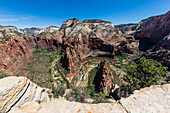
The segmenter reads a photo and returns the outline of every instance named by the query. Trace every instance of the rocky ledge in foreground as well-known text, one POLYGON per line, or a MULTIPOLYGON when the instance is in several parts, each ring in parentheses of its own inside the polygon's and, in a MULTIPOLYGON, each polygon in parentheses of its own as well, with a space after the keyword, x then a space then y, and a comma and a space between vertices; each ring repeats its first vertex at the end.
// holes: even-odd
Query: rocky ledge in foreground
POLYGON ((158 85, 146 88, 144 88, 140 90, 136 90, 134 93, 134 94, 127 98, 123 98, 119 101, 117 101, 110 103, 90 104, 86 104, 74 102, 71 102, 64 100, 61 99, 55 100, 51 102, 37 112, 40 113, 166 113, 170 112, 170 108, 169 110, 170 104, 170 84, 165 84, 167 85, 158 85))
MULTIPOLYGON (((33 83, 28 79, 25 77, 9 77, 1 79, 0 80, 0 113, 2 113, 11 112, 16 113, 16 109, 19 108, 18 111, 24 109, 25 111, 23 112, 29 113, 38 109, 43 105, 49 102, 50 100, 47 93, 46 94, 46 90, 40 87, 33 83), (23 105, 29 107, 31 108, 26 108, 22 107, 23 105), (27 105, 29 102, 29 106, 27 105)), ((23 113, 22 110, 21 113, 23 113)))
POLYGON ((161 85, 157 85, 141 89, 142 90, 136 90, 132 95, 127 98, 123 98, 118 101, 114 101, 113 99, 111 103, 89 104, 74 102, 67 101, 61 98, 59 99, 54 100, 49 103, 49 99, 46 92, 45 93, 45 89, 39 87, 24 77, 6 77, 8 78, 0 79, 0 112, 4 113, 8 112, 13 113, 88 113, 141 113, 168 113, 170 112, 169 108, 170 104, 170 84, 161 85))

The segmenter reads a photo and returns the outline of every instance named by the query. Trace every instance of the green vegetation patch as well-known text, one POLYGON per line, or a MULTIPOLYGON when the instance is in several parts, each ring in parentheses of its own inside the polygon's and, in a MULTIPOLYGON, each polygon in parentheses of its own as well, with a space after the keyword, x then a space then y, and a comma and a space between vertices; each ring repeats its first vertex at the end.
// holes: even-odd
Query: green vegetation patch
POLYGON ((49 51, 45 48, 46 49, 41 49, 36 51, 33 53, 34 55, 35 60, 27 64, 27 68, 29 72, 28 74, 28 78, 34 82, 35 83, 42 87, 52 88, 50 87, 52 87, 53 79, 51 73, 51 69, 49 68, 52 62, 52 60, 54 60, 57 56, 57 52, 53 52, 49 51))

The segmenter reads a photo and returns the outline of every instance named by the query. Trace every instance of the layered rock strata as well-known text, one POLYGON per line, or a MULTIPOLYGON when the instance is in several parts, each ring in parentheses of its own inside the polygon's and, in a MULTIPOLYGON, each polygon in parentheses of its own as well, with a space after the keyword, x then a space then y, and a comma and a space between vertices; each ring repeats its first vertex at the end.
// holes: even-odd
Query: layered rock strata
MULTIPOLYGON (((43 48, 45 48, 51 51, 59 50, 61 48, 62 40, 62 33, 58 33, 54 34, 47 33, 39 36, 34 37, 30 36, 26 37, 27 36, 18 36, 16 33, 16 36, 11 37, 7 40, 5 40, 5 38, 0 39, 0 72, 2 73, 6 73, 10 75, 14 75, 18 74, 24 76, 26 76, 28 72, 26 66, 28 62, 34 60, 33 53, 33 51, 43 48)), ((8 34, 7 32, 6 34, 8 34)))
POLYGON ((0 112, 5 113, 5 112, 14 113, 56 113, 54 112, 61 113, 76 113, 74 112, 83 113, 89 112, 96 113, 116 113, 114 112, 123 113, 139 113, 143 112, 152 113, 158 113, 162 112, 164 113, 168 113, 169 111, 170 101, 169 103, 170 97, 169 99, 170 91, 170 84, 158 85, 153 86, 134 91, 134 93, 128 97, 126 98, 122 98, 118 101, 110 100, 111 103, 110 103, 88 104, 75 102, 66 101, 65 99, 60 98, 49 102, 49 99, 45 89, 39 87, 24 77, 9 77, 1 79, 0 80, 0 112))
POLYGON ((123 33, 132 35, 137 39, 139 40, 139 49, 143 51, 147 51, 147 50, 152 48, 154 46, 166 36, 170 33, 170 12, 169 10, 166 14, 155 16, 153 16, 143 20, 136 24, 124 24, 116 26, 116 28, 120 29, 123 33))
POLYGON ((50 100, 47 93, 45 89, 41 88, 35 84, 33 83, 28 79, 24 77, 15 77, 11 76, 13 77, 9 77, 1 79, 0 80, 0 112, 5 113, 11 111, 16 111, 12 109, 16 109, 19 108, 23 105, 31 102, 35 104, 39 104, 36 106, 43 104, 48 103, 50 100))
POLYGON ((96 20, 87 20, 83 22, 82 22, 77 19, 72 19, 64 22, 60 30, 64 32, 62 48, 62 56, 61 61, 66 69, 72 70, 76 63, 88 57, 110 57, 114 58, 115 54, 129 53, 133 54, 137 54, 136 50, 135 42, 134 38, 130 36, 124 35, 117 29, 115 28, 111 22, 107 22, 96 20), (132 42, 133 44, 135 46, 132 46, 132 42))

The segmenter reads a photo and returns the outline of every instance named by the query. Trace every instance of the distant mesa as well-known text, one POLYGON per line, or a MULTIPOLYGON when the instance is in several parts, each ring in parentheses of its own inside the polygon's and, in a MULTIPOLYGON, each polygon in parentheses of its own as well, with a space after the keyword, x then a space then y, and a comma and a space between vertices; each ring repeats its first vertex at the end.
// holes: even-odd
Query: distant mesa
POLYGON ((112 22, 100 20, 101 19, 94 19, 90 20, 84 20, 83 23, 107 23, 112 24, 112 22))

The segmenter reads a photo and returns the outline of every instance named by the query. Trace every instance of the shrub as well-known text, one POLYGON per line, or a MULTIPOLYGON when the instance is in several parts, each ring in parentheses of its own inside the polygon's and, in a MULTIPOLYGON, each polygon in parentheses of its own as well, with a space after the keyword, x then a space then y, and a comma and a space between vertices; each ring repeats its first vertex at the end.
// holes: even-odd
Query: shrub
POLYGON ((0 79, 1 79, 8 76, 8 74, 2 73, 0 73, 0 79))
POLYGON ((71 92, 65 96, 66 99, 71 101, 84 102, 85 102, 85 99, 88 98, 88 95, 85 88, 83 87, 73 87, 71 92), (70 98, 71 98, 71 99, 70 100, 70 98))
POLYGON ((104 103, 108 102, 107 98, 107 94, 100 92, 101 93, 97 93, 92 97, 94 101, 92 102, 95 103, 104 103))
POLYGON ((75 87, 71 90, 74 90, 72 91, 65 96, 66 99, 68 100, 80 102, 84 102, 82 103, 86 102, 85 99, 87 99, 91 98, 93 100, 93 104, 94 103, 109 102, 107 100, 107 96, 109 96, 101 92, 96 92, 94 86, 89 86, 87 87, 75 87))
POLYGON ((48 96, 51 100, 52 96, 52 95, 48 95, 48 96))
POLYGON ((140 58, 140 59, 136 61, 136 65, 130 65, 127 69, 127 75, 124 76, 123 79, 126 83, 127 81, 127 85, 122 85, 123 88, 130 93, 132 93, 134 90, 139 89, 146 87, 148 87, 152 85, 156 85, 162 83, 162 82, 165 78, 166 80, 167 68, 162 66, 161 64, 156 61, 152 59, 147 59, 144 57, 140 58))
POLYGON ((57 87, 53 86, 55 85, 53 83, 52 90, 53 95, 54 93, 54 98, 57 97, 58 99, 59 96, 63 96, 65 92, 66 89, 64 85, 62 84, 57 85, 57 87))
POLYGON ((52 72, 51 68, 49 68, 48 73, 51 74, 52 74, 52 72))
POLYGON ((87 97, 91 97, 89 98, 93 99, 93 103, 103 103, 108 102, 107 99, 108 95, 104 93, 100 92, 96 92, 95 90, 95 86, 94 85, 90 85, 92 86, 88 86, 86 89, 86 93, 90 96, 87 97))

